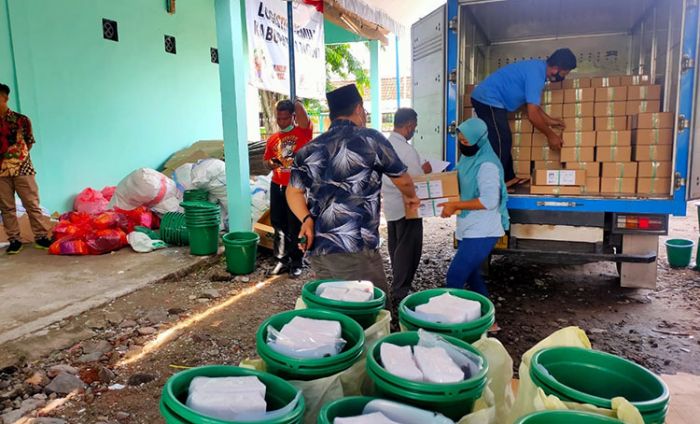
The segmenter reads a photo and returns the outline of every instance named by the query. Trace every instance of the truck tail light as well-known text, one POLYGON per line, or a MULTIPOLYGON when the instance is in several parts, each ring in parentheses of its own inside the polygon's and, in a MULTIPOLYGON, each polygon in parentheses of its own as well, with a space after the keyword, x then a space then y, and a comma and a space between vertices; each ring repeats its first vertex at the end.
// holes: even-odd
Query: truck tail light
POLYGON ((616 229, 626 230, 659 231, 665 229, 665 222, 662 217, 656 216, 632 215, 617 215, 616 229))

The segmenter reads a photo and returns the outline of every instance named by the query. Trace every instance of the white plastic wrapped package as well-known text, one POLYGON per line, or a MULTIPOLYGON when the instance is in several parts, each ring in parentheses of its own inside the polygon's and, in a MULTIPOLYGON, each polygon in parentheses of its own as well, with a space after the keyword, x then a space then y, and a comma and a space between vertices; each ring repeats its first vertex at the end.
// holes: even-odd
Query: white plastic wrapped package
POLYGON ((264 417, 267 409, 265 398, 266 386, 255 377, 227 377, 217 378, 195 377, 190 384, 186 405, 198 412, 209 417, 232 421, 239 420, 243 417, 249 417, 253 416, 264 417))
POLYGON ((351 302, 367 302, 373 300, 374 296, 374 285, 369 281, 334 281, 320 284, 316 289, 316 295, 327 299, 351 302))
POLYGON ((163 174, 150 168, 141 168, 131 173, 119 183, 109 204, 109 208, 117 207, 126 210, 131 210, 142 206, 146 206, 159 214, 164 214, 168 212, 181 212, 180 204, 182 201, 182 193, 177 188, 174 181, 163 174))
POLYGON ((426 347, 418 345, 414 347, 414 355, 415 361, 418 367, 422 372, 426 382, 437 383, 454 383, 464 380, 464 373, 454 362, 443 348, 439 347, 426 347))
POLYGON ((383 343, 380 347, 380 355, 383 366, 388 372, 399 377, 414 381, 424 381, 424 375, 418 367, 415 361, 411 346, 399 346, 389 343, 383 343))
POLYGON ((271 183, 271 174, 267 176, 258 176, 251 178, 250 183, 253 222, 257 222, 260 218, 270 207, 270 199, 269 194, 271 183))
POLYGON ((268 329, 267 342, 270 347, 277 352, 290 357, 302 359, 319 358, 338 355, 347 342, 341 338, 342 327, 338 321, 318 320, 300 317, 295 317, 278 331, 269 325, 268 329))
POLYGON ((459 324, 473 321, 481 317, 481 304, 476 301, 465 299, 446 293, 439 296, 432 297, 426 304, 419 305, 412 311, 407 312, 412 316, 430 322, 454 324, 459 324))
POLYGON ((483 359, 475 353, 454 345, 448 342, 437 334, 431 333, 422 329, 418 329, 419 339, 418 346, 433 348, 438 347, 442 348, 452 360, 462 371, 464 375, 463 379, 468 379, 477 374, 483 367, 483 359))
POLYGON ((454 424, 454 421, 438 413, 433 412, 396 402, 380 399, 376 399, 367 403, 363 410, 363 414, 381 413, 389 419, 402 424, 454 424))
POLYGON ((390 419, 380 412, 373 412, 375 413, 364 414, 359 416, 349 417, 338 417, 334 419, 333 424, 404 424, 390 419))
POLYGON ((173 172, 172 177, 178 189, 179 190, 184 193, 184 191, 194 189, 194 185, 192 183, 192 173, 193 163, 185 163, 179 167, 173 172))

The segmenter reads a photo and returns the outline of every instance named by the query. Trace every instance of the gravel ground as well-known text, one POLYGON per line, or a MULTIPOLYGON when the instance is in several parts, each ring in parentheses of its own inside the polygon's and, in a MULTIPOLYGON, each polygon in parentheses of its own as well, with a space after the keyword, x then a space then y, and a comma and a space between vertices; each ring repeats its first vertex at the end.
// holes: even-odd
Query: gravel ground
MULTIPOLYGON (((264 273, 272 264, 270 257, 262 254, 257 273, 243 278, 232 278, 221 264, 194 273, 180 280, 163 282, 119 299, 101 308, 55 325, 54 332, 81 323, 92 328, 95 336, 68 349, 55 352, 40 360, 0 370, 0 412, 17 416, 20 407, 26 412, 43 407, 41 414, 57 419, 46 423, 161 423, 158 410, 160 391, 168 377, 184 367, 211 364, 238 364, 242 359, 256 356, 254 334, 260 323, 271 314, 293 308, 303 283, 313 278, 308 272, 299 280, 265 278, 264 273), (57 405, 67 392, 82 385, 87 384, 83 393, 57 405), (126 362, 145 349, 150 353, 138 357, 132 362, 126 362), (75 372, 81 380, 67 378, 75 372)), ((700 314, 696 306, 700 298, 700 279, 695 271, 669 269, 663 257, 659 264, 659 288, 655 291, 622 289, 617 286, 615 267, 608 264, 568 265, 536 265, 509 258, 494 258, 489 284, 502 331, 497 336, 516 360, 532 345, 558 328, 570 325, 580 326, 588 332, 595 348, 622 355, 660 373, 687 372, 700 375, 700 314)), ((454 254, 451 221, 426 219, 423 260, 415 282, 415 290, 442 286, 446 270, 454 254)), ((693 216, 672 221, 672 233, 697 237, 697 219, 693 216)))

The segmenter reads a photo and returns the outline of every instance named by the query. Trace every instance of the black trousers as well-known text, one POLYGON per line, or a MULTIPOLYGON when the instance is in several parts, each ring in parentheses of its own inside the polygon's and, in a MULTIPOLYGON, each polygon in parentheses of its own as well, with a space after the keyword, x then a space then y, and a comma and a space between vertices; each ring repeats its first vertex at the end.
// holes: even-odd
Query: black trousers
POLYGON ((288 205, 286 198, 286 187, 272 182, 270 189, 270 216, 272 225, 275 230, 274 249, 274 255, 280 261, 288 265, 301 268, 302 264, 303 253, 298 246, 298 235, 302 224, 292 212, 288 205))
POLYGON ((392 267, 393 278, 392 285, 392 296, 394 304, 397 305, 407 296, 411 288, 414 277, 420 262, 422 252, 423 232, 423 223, 422 219, 404 219, 388 222, 388 246, 392 267))
POLYGON ((488 128, 488 132, 489 140, 493 149, 500 159, 504 170, 504 179, 506 182, 512 180, 515 176, 511 150, 512 148, 512 135, 508 120, 508 111, 504 109, 492 107, 472 99, 472 103, 477 116, 485 122, 488 128))

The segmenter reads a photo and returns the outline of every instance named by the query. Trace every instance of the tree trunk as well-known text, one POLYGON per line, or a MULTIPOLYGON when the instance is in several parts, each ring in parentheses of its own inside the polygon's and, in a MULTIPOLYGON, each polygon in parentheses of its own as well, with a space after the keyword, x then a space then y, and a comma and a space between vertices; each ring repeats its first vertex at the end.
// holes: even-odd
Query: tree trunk
POLYGON ((278 130, 276 125, 275 114, 275 106, 277 102, 283 99, 283 96, 280 94, 262 90, 259 90, 260 95, 262 118, 265 134, 263 134, 263 138, 267 138, 272 134, 278 130))

